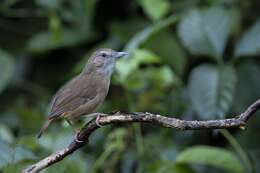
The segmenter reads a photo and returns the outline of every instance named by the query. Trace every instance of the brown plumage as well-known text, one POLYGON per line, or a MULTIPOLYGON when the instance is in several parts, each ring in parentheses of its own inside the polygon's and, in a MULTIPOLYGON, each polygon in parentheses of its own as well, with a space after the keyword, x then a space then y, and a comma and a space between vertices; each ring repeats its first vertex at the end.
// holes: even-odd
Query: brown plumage
POLYGON ((47 128, 52 121, 62 119, 66 119, 71 126, 71 120, 77 119, 82 115, 88 114, 93 112, 104 100, 108 92, 110 83, 110 79, 113 72, 116 59, 125 55, 128 53, 120 52, 116 52, 110 49, 100 49, 92 54, 85 67, 81 73, 66 84, 57 92, 52 101, 51 110, 49 114, 48 118, 42 127, 37 137, 40 138, 42 134, 47 128))

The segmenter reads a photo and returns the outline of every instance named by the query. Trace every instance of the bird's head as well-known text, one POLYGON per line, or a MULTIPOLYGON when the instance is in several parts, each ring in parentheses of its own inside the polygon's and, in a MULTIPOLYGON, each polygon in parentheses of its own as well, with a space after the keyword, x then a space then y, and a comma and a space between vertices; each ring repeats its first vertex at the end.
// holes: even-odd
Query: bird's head
POLYGON ((110 76, 112 73, 113 72, 116 60, 120 58, 121 57, 125 56, 128 54, 125 52, 117 52, 111 49, 105 48, 97 50, 93 53, 88 61, 87 66, 85 67, 87 71, 91 71, 92 70, 100 73, 106 75, 110 76))

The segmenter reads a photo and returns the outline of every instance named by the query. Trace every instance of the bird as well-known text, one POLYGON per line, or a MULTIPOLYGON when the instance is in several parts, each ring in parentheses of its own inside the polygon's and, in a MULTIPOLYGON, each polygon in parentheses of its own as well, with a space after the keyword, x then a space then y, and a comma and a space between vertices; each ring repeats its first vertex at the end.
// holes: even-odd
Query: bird
MULTIPOLYGON (((51 108, 47 119, 44 123, 37 136, 39 139, 53 121, 64 119, 71 126, 75 132, 77 137, 78 130, 74 127, 72 121, 79 119, 83 115, 87 116, 94 112, 104 101, 108 93, 110 84, 111 76, 114 70, 116 60, 129 54, 125 52, 118 52, 108 48, 103 48, 97 50, 91 55, 81 73, 73 78, 62 87, 58 91, 54 96, 51 102, 51 108)), ((99 116, 97 114, 96 122, 98 125, 99 116)))

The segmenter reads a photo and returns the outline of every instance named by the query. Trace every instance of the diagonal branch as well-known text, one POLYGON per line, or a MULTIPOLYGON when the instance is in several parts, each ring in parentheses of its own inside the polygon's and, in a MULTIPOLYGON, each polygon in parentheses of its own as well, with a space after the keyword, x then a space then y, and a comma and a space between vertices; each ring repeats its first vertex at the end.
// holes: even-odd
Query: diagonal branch
MULTIPOLYGON (((260 99, 259 99, 248 107, 245 112, 234 118, 219 120, 214 120, 198 121, 196 120, 192 121, 188 121, 175 118, 171 118, 156 114, 146 112, 146 113, 139 112, 129 113, 122 113, 118 112, 112 115, 106 114, 101 114, 102 117, 100 118, 99 123, 103 126, 111 124, 122 123, 138 122, 156 125, 158 126, 177 129, 180 130, 187 130, 210 129, 220 129, 225 128, 238 127, 244 130, 246 123, 249 119, 260 107, 260 99)), ((23 170, 22 173, 37 173, 55 163, 60 161, 72 153, 86 144, 90 135, 96 130, 100 127, 94 122, 96 121, 92 121, 84 125, 84 126, 79 133, 78 139, 85 142, 78 142, 74 140, 65 148, 57 152, 52 154, 36 163, 28 168, 23 170)))

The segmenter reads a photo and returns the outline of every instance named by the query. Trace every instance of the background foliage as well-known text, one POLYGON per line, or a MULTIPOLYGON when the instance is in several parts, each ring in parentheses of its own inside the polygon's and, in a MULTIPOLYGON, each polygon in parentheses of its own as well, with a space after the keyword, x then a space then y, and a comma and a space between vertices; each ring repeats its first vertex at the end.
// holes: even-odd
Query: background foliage
MULTIPOLYGON (((118 62, 108 97, 106 101, 99 111, 108 112, 119 110, 130 111, 147 111, 184 119, 205 119, 226 118, 236 116, 260 96, 260 60, 260 2, 256 0, 247 1, 239 0, 119 0, 55 0, 2 0, 0 4, 0 143, 0 172, 9 173, 18 172, 26 166, 67 145, 73 137, 72 130, 63 122, 53 124, 39 141, 35 137, 47 114, 50 99, 57 89, 73 76, 80 72, 91 52, 100 47, 108 47, 118 50, 124 49, 130 53, 129 58, 118 62)), ((91 137, 90 144, 59 163, 45 170, 46 173, 59 172, 105 172, 140 173, 144 172, 155 173, 206 173, 226 172, 241 173, 245 172, 252 173, 260 172, 260 139, 259 132, 260 116, 253 116, 246 131, 239 130, 187 131, 183 132, 141 124, 118 125, 102 128, 91 137)), ((82 118, 81 126, 87 119, 82 118)))

